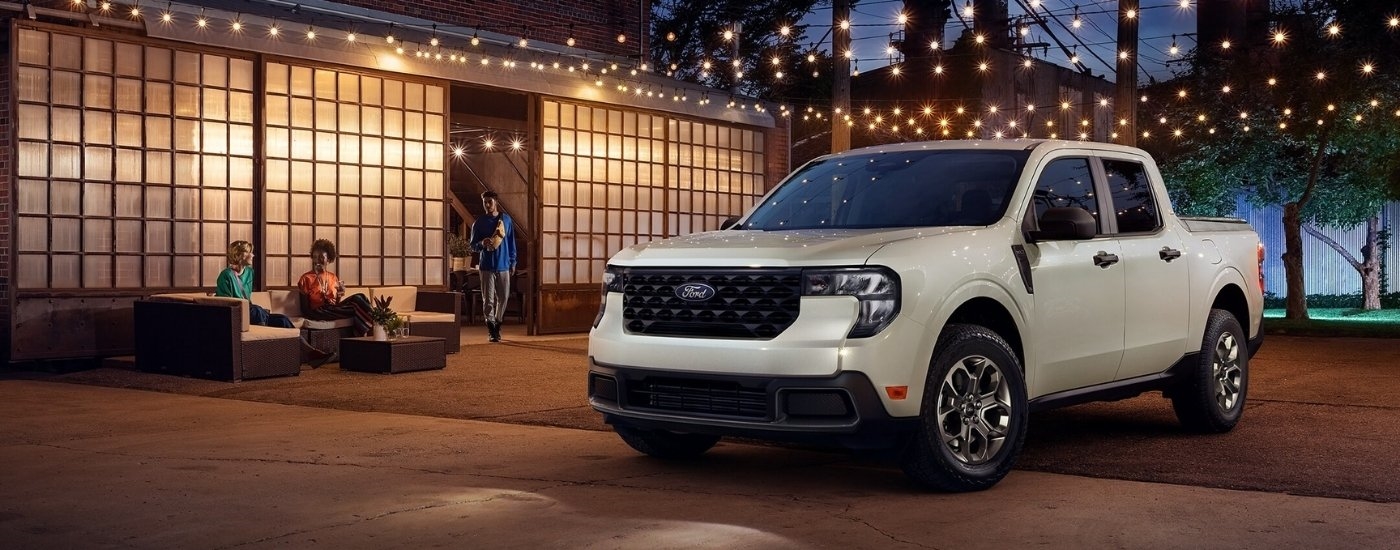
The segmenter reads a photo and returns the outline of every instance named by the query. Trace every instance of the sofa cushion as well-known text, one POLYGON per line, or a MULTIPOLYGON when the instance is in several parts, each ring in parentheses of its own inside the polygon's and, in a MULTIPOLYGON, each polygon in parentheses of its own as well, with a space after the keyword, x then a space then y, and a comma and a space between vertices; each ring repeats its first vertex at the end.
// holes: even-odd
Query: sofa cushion
POLYGON ((271 311, 271 306, 270 293, 267 291, 256 291, 251 294, 250 301, 254 304, 262 307, 271 311))
POLYGON ((290 318, 299 319, 302 315, 300 304, 300 294, 298 290, 292 289, 288 290, 270 290, 268 293, 270 304, 268 308, 271 313, 279 313, 285 315, 290 318))
POLYGON ((350 327, 354 326, 354 320, 349 318, 344 319, 330 320, 320 320, 304 319, 301 324, 301 328, 313 330, 323 330, 350 327))
POLYGON ((372 289, 373 295, 369 296, 374 300, 386 297, 392 297, 390 308, 397 312, 402 316, 404 312, 410 312, 416 310, 416 300, 418 289, 413 286, 389 286, 387 287, 376 287, 372 289))
POLYGON ((238 298, 211 296, 202 296, 195 299, 195 303, 200 304, 232 306, 240 308, 241 320, 241 332, 247 333, 250 327, 249 308, 249 301, 238 298))
POLYGON ((146 298, 151 301, 190 303, 194 303, 199 298, 208 297, 208 293, 166 293, 162 294, 156 294, 146 298))
POLYGON ((406 312, 398 312, 400 316, 408 318, 410 323, 457 323, 458 321, 452 313, 431 312, 421 311, 410 311, 406 312))
POLYGON ((357 294, 363 294, 366 298, 370 300, 372 305, 373 294, 371 289, 367 287, 347 287, 341 298, 343 300, 347 297, 357 294))
POLYGON ((242 341, 246 342, 253 341, 288 339, 296 339, 300 338, 300 330, 293 328, 271 327, 258 325, 254 325, 241 335, 242 341))

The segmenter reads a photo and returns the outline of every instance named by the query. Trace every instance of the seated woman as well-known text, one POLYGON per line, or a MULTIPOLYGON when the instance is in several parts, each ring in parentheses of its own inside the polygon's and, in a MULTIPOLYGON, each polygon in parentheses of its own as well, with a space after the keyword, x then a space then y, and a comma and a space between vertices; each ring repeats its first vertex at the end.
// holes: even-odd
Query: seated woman
MULTIPOLYGON (((258 325, 287 328, 296 328, 292 321, 284 315, 271 313, 266 309, 251 302, 254 278, 254 271, 251 265, 254 256, 252 243, 240 240, 230 243, 227 252, 228 267, 221 272, 217 278, 215 296, 230 297, 249 301, 249 323, 258 325)), ((331 359, 333 355, 318 349, 302 339, 301 345, 313 368, 318 367, 331 359)))
POLYGON ((362 294, 356 294, 346 297, 344 284, 336 274, 326 269, 327 264, 335 262, 337 255, 335 244, 327 239, 316 239, 311 248, 312 269, 301 277, 298 284, 303 315, 308 319, 332 321, 342 319, 353 319, 357 336, 367 336, 372 328, 371 305, 367 297, 362 294))

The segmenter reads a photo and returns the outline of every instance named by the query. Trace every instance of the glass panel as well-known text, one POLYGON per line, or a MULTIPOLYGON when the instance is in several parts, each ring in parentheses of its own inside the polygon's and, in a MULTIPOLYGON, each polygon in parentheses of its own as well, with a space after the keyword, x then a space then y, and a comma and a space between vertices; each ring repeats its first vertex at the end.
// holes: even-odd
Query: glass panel
POLYGON ((154 47, 146 47, 145 74, 148 80, 170 80, 172 75, 171 62, 172 64, 172 53, 169 49, 154 47))
POLYGON ((204 72, 203 77, 203 85, 221 88, 228 88, 228 58, 216 55, 204 54, 202 57, 203 68, 204 72))
POLYGON ((172 282, 171 272, 172 268, 171 258, 163 256, 147 256, 144 260, 145 264, 145 268, 144 272, 146 285, 150 287, 166 287, 171 286, 172 282))
POLYGON ((284 64, 270 62, 265 64, 265 79, 267 92, 278 94, 289 94, 289 66, 284 64))
POLYGON ((293 194, 291 197, 291 221, 294 223, 310 223, 313 221, 312 208, 313 202, 310 195, 300 194, 293 194))
POLYGON ((227 190, 217 189, 205 189, 200 193, 202 210, 202 219, 206 221, 216 220, 223 221, 228 219, 228 201, 229 195, 227 190))
POLYGON ((312 69, 308 67, 295 66, 291 66, 290 72, 289 90, 292 95, 309 96, 312 94, 312 69))
POLYGON ((120 288, 135 288, 141 286, 141 274, 142 258, 138 256, 118 256, 116 259, 116 275, 114 286, 120 288))
POLYGON ((53 141, 78 142, 81 138, 81 110, 55 107, 50 111, 53 141))
POLYGON ((239 189, 251 189, 253 185, 254 175, 254 167, 252 158, 242 157, 230 157, 228 160, 228 183, 229 187, 239 189))
POLYGON ((174 183, 177 185, 188 186, 195 186, 200 185, 201 168, 200 167, 200 157, 198 154, 183 153, 175 155, 174 183))
POLYGON ((49 251, 48 220, 44 218, 23 216, 18 218, 16 245, 19 252, 44 252, 49 251))
POLYGON ((81 256, 59 256, 53 257, 51 261, 53 269, 52 274, 53 280, 51 284, 51 288, 78 288, 80 282, 79 278, 80 270, 81 256))
POLYGON ((185 256, 173 258, 172 275, 172 286, 191 287, 201 286, 200 267, 200 257, 185 256))
POLYGON ((351 73, 340 73, 338 76, 338 96, 341 101, 351 102, 355 102, 359 101, 359 76, 351 73))
MULTIPOLYGON (((223 154, 228 154, 228 138, 227 136, 228 128, 226 124, 219 122, 203 122, 200 129, 201 140, 203 144, 203 149, 204 153, 223 154)), ((181 125, 177 123, 177 131, 181 125)), ((177 122, 185 122, 181 120, 177 122)))
POLYGON ((151 221, 146 224, 144 236, 145 236, 145 248, 147 252, 158 253, 167 253, 171 251, 170 234, 171 222, 151 221))
POLYGON ((48 65, 49 34, 43 31, 28 29, 19 29, 18 59, 22 63, 38 65, 48 65))
POLYGON ((267 105, 266 112, 266 120, 269 125, 285 126, 289 124, 290 103, 290 99, 286 96, 267 94, 265 100, 267 105))
POLYGON ((18 108, 18 138, 45 141, 49 140, 49 130, 52 123, 49 118, 48 106, 42 105, 20 104, 18 108))
POLYGON ((174 249, 176 253, 195 253, 199 252, 199 238, 200 224, 196 222, 175 222, 173 235, 174 239, 174 249))
POLYGON ((146 82, 146 108, 147 114, 157 114, 166 115, 171 114, 172 110, 173 89, 170 84, 155 82, 146 82))
POLYGON ((253 127, 248 125, 229 125, 230 132, 228 149, 230 154, 245 156, 252 156, 254 152, 253 127))
POLYGON ((175 114, 179 116, 192 117, 198 117, 200 114, 201 100, 200 88, 196 86, 182 85, 177 85, 174 90, 175 92, 175 114))
POLYGON ((147 219, 170 219, 172 212, 172 190, 167 187, 161 187, 151 186, 146 189, 145 203, 147 219))
POLYGON ((174 78, 175 82, 197 85, 199 84, 200 60, 200 54, 194 52, 182 51, 174 51, 174 68, 175 66, 174 78))
POLYGON ((76 36, 53 34, 51 38, 52 53, 49 63, 56 68, 77 70, 81 68, 82 50, 81 38, 76 36))
POLYGON ((291 126, 301 128, 312 128, 314 123, 315 105, 313 100, 304 98, 291 98, 291 126))
POLYGON ((93 108, 110 109, 112 105, 112 93, 113 83, 111 76, 89 74, 84 76, 83 104, 87 107, 93 108))
POLYGON ((49 102, 49 72, 46 68, 26 67, 20 67, 18 71, 18 96, 21 101, 49 102))
POLYGON ((92 181, 112 181, 112 161, 114 154, 112 149, 100 147, 89 147, 85 149, 85 179, 92 181))
POLYGON ((178 188, 174 192, 174 219, 196 220, 200 219, 199 207, 200 207, 200 189, 178 188))
MULTIPOLYGON (((403 97, 404 93, 403 87, 404 83, 396 80, 383 80, 383 106, 395 109, 402 109, 404 105, 403 97)), ((364 103, 370 103, 367 99, 364 103)))
POLYGON ((203 95, 203 118, 211 120, 227 120, 228 116, 228 92, 220 89, 205 88, 203 95))
POLYGON ((315 97, 322 99, 328 99, 332 100, 336 99, 337 74, 333 71, 324 69, 316 69, 314 75, 315 97))
POLYGON ((359 106, 352 104, 340 104, 338 108, 339 109, 338 120, 342 132, 356 133, 360 131, 360 115, 359 106))
POLYGON ((81 177, 82 150, 80 146, 60 145, 52 145, 51 175, 55 178, 77 179, 81 177))
POLYGON ((338 106, 334 101, 320 100, 314 102, 315 114, 315 128, 322 130, 335 130, 337 126, 338 106))
POLYGON ((72 218, 56 218, 51 221, 52 238, 49 244, 51 252, 80 252, 80 220, 72 218))
POLYGON ((231 58, 229 61, 229 87, 236 90, 249 91, 253 89, 253 65, 252 60, 246 59, 231 58))
POLYGON ((113 244, 112 221, 105 219, 89 219, 83 221, 83 246, 84 252, 111 252, 113 244))

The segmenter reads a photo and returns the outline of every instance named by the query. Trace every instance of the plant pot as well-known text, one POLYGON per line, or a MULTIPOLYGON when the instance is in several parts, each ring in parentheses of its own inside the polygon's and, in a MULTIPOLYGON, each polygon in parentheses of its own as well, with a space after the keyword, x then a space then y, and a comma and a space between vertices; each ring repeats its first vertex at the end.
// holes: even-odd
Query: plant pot
POLYGON ((374 324, 372 333, 374 340, 379 341, 387 341, 387 332, 384 325, 374 324))
POLYGON ((451 266, 451 271, 466 271, 468 268, 468 258, 464 257, 452 257, 451 266))

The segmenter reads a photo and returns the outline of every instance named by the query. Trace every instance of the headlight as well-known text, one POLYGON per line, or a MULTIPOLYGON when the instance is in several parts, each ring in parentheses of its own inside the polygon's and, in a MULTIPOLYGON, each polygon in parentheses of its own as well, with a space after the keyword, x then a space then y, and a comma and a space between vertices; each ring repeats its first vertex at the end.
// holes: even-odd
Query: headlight
POLYGON ((859 301, 860 306, 856 322, 848 335, 851 339, 876 335, 893 321, 899 310, 899 279, 895 273, 886 268, 876 267, 872 268, 844 268, 803 270, 803 296, 855 296, 859 301))
POLYGON ((601 321, 603 317, 607 301, 607 295, 611 292, 622 292, 624 278, 621 269, 613 266, 608 266, 605 271, 602 277, 600 306, 593 325, 596 328, 601 321))

